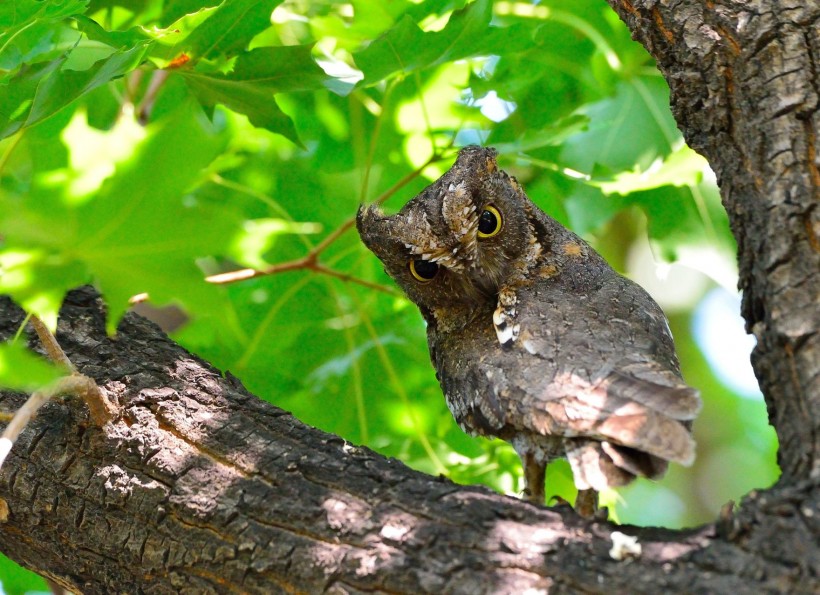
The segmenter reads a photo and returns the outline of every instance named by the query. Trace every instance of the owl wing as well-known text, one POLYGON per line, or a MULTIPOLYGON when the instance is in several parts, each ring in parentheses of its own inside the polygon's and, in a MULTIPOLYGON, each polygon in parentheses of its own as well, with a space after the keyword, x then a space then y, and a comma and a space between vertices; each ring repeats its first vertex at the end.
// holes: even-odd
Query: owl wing
POLYGON ((518 398, 510 400, 508 422, 538 434, 564 436, 567 453, 579 487, 625 484, 636 475, 656 477, 664 473, 668 460, 690 465, 694 458, 694 443, 688 426, 702 407, 698 392, 684 383, 680 375, 671 335, 664 313, 641 287, 614 273, 594 291, 577 293, 537 284, 518 290, 516 304, 517 344, 506 350, 526 357, 520 383, 511 378, 518 398))

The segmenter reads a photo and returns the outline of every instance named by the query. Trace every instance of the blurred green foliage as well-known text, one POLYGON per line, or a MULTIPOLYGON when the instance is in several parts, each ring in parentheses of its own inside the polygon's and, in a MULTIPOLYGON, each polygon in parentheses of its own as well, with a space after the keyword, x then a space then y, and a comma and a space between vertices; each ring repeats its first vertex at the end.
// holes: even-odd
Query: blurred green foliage
MULTIPOLYGON (((775 442, 761 399, 741 399, 718 381, 690 335, 690 312, 710 286, 734 289, 734 245, 708 165, 685 145, 668 108, 668 90, 651 59, 602 0, 523 2, 444 0, 396 1, 210 0, 15 0, 0 4, 0 289, 53 326, 65 291, 92 282, 106 295, 112 333, 133 296, 147 293, 153 306, 176 305, 187 317, 173 337, 215 365, 240 377, 250 390, 313 425, 402 460, 419 469, 514 494, 522 488, 518 458, 505 443, 468 438, 453 424, 429 363, 423 322, 349 228, 321 249, 319 260, 333 275, 305 267, 228 284, 206 283, 205 276, 248 267, 260 268, 301 258, 341 226, 349 226, 358 205, 380 197, 394 210, 446 170, 460 145, 476 143, 498 147, 501 166, 517 176, 542 208, 586 238, 619 269, 634 277, 686 267, 687 286, 671 288, 677 299, 668 309, 687 379, 704 393, 705 409, 695 428, 700 457, 691 469, 674 468, 661 483, 641 482, 607 498, 616 517, 632 523, 686 526, 713 519, 722 503, 776 479, 775 442)), ((45 383, 16 347, 0 350, 0 384, 20 387, 3 370, 26 370, 45 383)), ((548 492, 571 500, 575 494, 566 464, 555 463, 549 470, 548 492)), ((4 561, 0 567, 6 593, 36 587, 4 561)))

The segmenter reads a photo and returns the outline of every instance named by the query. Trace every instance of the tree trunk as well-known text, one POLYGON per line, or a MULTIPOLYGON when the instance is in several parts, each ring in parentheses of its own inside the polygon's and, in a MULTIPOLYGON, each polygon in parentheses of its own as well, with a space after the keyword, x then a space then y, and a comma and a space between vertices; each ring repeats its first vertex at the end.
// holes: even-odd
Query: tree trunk
POLYGON ((670 87, 673 112, 688 144, 707 158, 716 175, 738 248, 740 284, 747 329, 758 338, 752 359, 780 444, 778 460, 786 482, 820 478, 820 291, 820 141, 817 134, 820 116, 820 2, 795 0, 691 0, 675 2, 608 0, 656 61, 670 87))
MULTIPOLYGON (((479 488, 466 488, 412 471, 400 463, 307 426, 246 392, 235 378, 226 377, 164 337, 154 326, 133 314, 126 317, 115 340, 106 336, 101 306, 89 289, 71 293, 63 309, 58 338, 80 371, 92 377, 122 409, 120 417, 102 429, 92 426, 80 401, 69 399, 48 404, 21 437, 0 473, 0 489, 1 551, 71 589, 84 592, 365 592, 414 593, 629 592, 811 593, 820 591, 820 465, 818 461, 820 410, 817 295, 820 264, 818 233, 818 72, 820 8, 815 2, 633 2, 609 0, 654 55, 671 86, 675 114, 690 144, 707 156, 718 175, 739 249, 745 317, 758 338, 754 361, 780 441, 781 482, 774 489, 750 495, 736 513, 693 531, 641 529, 584 521, 566 507, 544 509, 479 488), (636 558, 616 562, 609 553, 615 529, 638 537, 642 550, 636 558)), ((0 301, 0 335, 10 337, 24 317, 9 301, 0 301)), ((23 395, 1 393, 0 407, 8 411, 20 405, 23 395)))

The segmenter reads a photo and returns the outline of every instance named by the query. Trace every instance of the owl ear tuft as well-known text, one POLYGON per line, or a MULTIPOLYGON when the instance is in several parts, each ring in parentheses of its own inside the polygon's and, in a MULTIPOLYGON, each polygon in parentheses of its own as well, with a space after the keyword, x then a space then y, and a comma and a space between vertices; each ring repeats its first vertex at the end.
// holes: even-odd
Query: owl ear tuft
POLYGON ((457 158, 455 167, 480 179, 496 172, 498 168, 497 163, 497 151, 489 147, 481 147, 474 145, 470 145, 461 149, 457 158))

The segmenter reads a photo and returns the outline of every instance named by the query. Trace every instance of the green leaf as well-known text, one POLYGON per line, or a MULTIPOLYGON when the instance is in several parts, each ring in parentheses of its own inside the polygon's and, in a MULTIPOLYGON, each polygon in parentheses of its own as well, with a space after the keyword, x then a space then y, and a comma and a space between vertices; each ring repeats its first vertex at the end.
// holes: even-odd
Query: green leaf
POLYGON ((117 51, 105 58, 96 62, 86 70, 69 70, 64 67, 72 52, 43 66, 22 72, 11 80, 3 91, 0 101, 0 139, 10 135, 25 127, 29 127, 53 115, 73 101, 100 86, 136 68, 143 60, 150 44, 146 43, 131 48, 117 51))
POLYGON ((618 173, 611 180, 591 180, 589 184, 597 186, 606 194, 618 194, 625 195, 635 192, 657 188, 668 185, 677 186, 692 186, 699 183, 708 164, 706 160, 683 143, 679 149, 669 155, 664 159, 658 158, 644 171, 626 171, 618 173))
POLYGON ((61 51, 60 46, 72 44, 76 35, 66 24, 66 19, 86 11, 88 0, 60 0, 46 1, 24 0, 14 0, 0 3, 0 71, 14 71, 22 64, 52 58, 61 51))
POLYGON ((578 171, 592 174, 596 167, 608 173, 618 171, 639 169, 645 172, 657 159, 667 156, 680 141, 680 134, 668 108, 668 89, 661 79, 645 77, 635 77, 629 81, 618 84, 615 96, 582 107, 579 112, 589 118, 590 124, 586 131, 576 135, 565 143, 561 156, 568 166, 578 171))
POLYGON ((20 566, 10 559, 0 553, 0 575, 2 578, 2 590, 7 595, 23 595, 33 591, 48 592, 49 586, 43 578, 35 573, 20 566))
POLYGON ((576 233, 585 234, 597 230, 606 223, 616 214, 626 206, 625 200, 616 195, 607 197, 597 188, 584 184, 575 184, 574 190, 571 195, 566 198, 564 205, 569 221, 569 225, 576 233))
POLYGON ((30 350, 21 342, 0 344, 0 387, 29 393, 41 389, 50 383, 65 375, 66 371, 57 366, 30 350))
POLYGON ((136 46, 152 37, 141 28, 134 27, 126 31, 108 31, 101 26, 95 21, 83 15, 74 17, 78 30, 85 34, 89 40, 97 41, 117 49, 129 49, 136 46))
POLYGON ((363 50, 354 54, 354 60, 365 76, 360 86, 370 85, 397 73, 408 73, 414 70, 475 55, 490 55, 506 45, 507 49, 518 46, 527 41, 514 34, 518 31, 506 28, 491 27, 492 3, 488 0, 478 0, 453 13, 443 31, 423 32, 408 14, 402 17, 399 22, 363 50))
POLYGON ((0 27, 2 31, 0 35, 0 43, 5 43, 19 31, 30 26, 37 21, 48 22, 55 22, 71 16, 85 12, 89 0, 14 0, 0 4, 0 27))
POLYGON ((209 303, 216 288, 207 285, 196 263, 198 258, 217 253, 226 246, 235 224, 229 217, 191 198, 186 199, 186 193, 223 146, 224 139, 205 128, 189 109, 182 109, 176 115, 156 124, 128 161, 117 167, 116 174, 107 181, 93 200, 79 208, 76 216, 80 222, 78 243, 72 248, 87 264, 109 304, 109 325, 113 331, 131 296, 145 291, 156 304, 178 300, 196 310, 209 303))
MULTIPOLYGON (((6 237, 6 248, 0 251, 0 292, 10 295, 29 312, 38 316, 50 328, 55 328, 59 309, 66 291, 89 282, 91 278, 86 265, 67 254, 61 254, 37 245, 48 245, 61 236, 68 237, 59 226, 67 221, 58 217, 66 212, 56 209, 52 215, 56 220, 48 216, 39 217, 20 204, 8 200, 0 202, 5 216, 0 217, 0 229, 3 233, 14 232, 6 237), (42 238, 50 232, 56 235, 51 238, 42 238)), ((33 205, 27 205, 30 210, 33 205)))
POLYGON ((160 20, 164 25, 171 29, 183 18, 187 15, 194 13, 200 10, 218 6, 222 0, 168 0, 164 5, 162 14, 160 20), (169 24, 174 22, 174 26, 169 24))
POLYGON ((546 128, 529 130, 518 136, 513 142, 496 142, 491 145, 501 154, 521 152, 527 152, 549 146, 556 146, 563 143, 569 138, 585 129, 590 121, 582 115, 573 115, 554 123, 546 128))
MULTIPOLYGON (((205 6, 186 14, 182 14, 179 18, 164 28, 144 28, 145 34, 154 39, 160 44, 164 46, 169 46, 173 51, 169 53, 177 54, 188 46, 182 45, 192 33, 204 22, 215 14, 219 8, 218 6, 205 6)), ((213 2, 213 4, 219 4, 219 2, 213 2)))
POLYGON ((180 72, 200 103, 212 110, 215 105, 221 104, 236 112, 246 115, 253 125, 280 134, 297 145, 302 146, 292 120, 282 112, 269 90, 263 87, 214 77, 180 72))
POLYGON ((185 41, 184 47, 196 58, 209 58, 221 55, 232 55, 244 50, 256 34, 271 26, 270 18, 274 9, 283 0, 225 0, 204 23, 191 33, 185 41))
MULTIPOLYGON (((4 268, 0 281, 0 290, 24 298, 24 303, 53 305, 56 298, 69 289, 92 278, 104 294, 109 305, 109 328, 113 330, 133 295, 147 292, 156 304, 179 301, 194 313, 210 312, 219 289, 206 283, 196 259, 226 251, 238 224, 229 209, 219 209, 188 194, 203 170, 224 146, 224 137, 205 126, 190 105, 184 105, 175 113, 148 127, 142 141, 129 134, 122 138, 131 144, 128 154, 107 166, 103 163, 108 156, 100 152, 97 165, 115 173, 95 192, 82 200, 70 195, 71 185, 67 185, 62 197, 44 182, 26 199, 0 196, 0 229, 7 243, 0 255, 4 268)), ((85 138, 86 150, 99 141, 94 136, 125 135, 122 125, 105 134, 88 130, 82 135, 75 130, 75 138, 85 138)), ((82 189, 84 178, 76 177, 74 182, 82 189)), ((110 143, 99 146, 112 152, 110 143)))
POLYGON ((175 73, 184 79, 201 103, 210 109, 221 103, 236 112, 246 115, 254 125, 282 135, 301 146, 291 119, 284 114, 273 99, 274 93, 322 88, 329 78, 312 59, 309 46, 262 47, 242 54, 236 60, 233 71, 224 75, 218 73, 206 74, 191 70, 180 70, 175 73))

